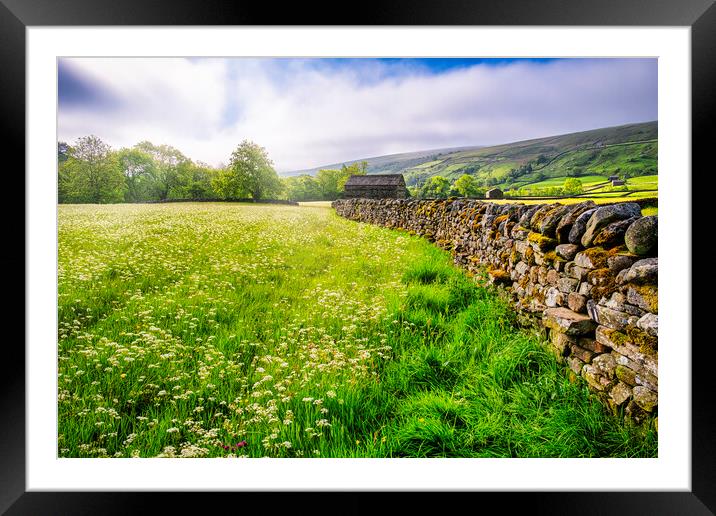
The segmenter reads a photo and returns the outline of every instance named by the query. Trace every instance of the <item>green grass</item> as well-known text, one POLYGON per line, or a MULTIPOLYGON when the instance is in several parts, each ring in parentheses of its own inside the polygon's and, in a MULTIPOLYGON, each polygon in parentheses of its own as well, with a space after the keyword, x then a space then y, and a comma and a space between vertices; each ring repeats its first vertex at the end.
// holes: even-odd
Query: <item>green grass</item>
POLYGON ((658 175, 648 175, 644 176, 628 178, 626 182, 629 186, 634 188, 643 189, 651 188, 658 189, 658 175))
POLYGON ((442 160, 432 160, 413 167, 411 168, 416 169, 418 169, 430 167, 438 164, 442 162, 442 160))
POLYGON ((657 437, 651 426, 633 427, 608 413, 581 382, 571 383, 538 336, 515 328, 511 309, 491 291, 481 287, 453 266, 449 254, 413 235, 341 219, 324 205, 300 206, 183 203, 155 205, 59 206, 58 303, 58 452, 60 457, 234 457, 652 457, 657 455, 657 437), (245 440, 246 446, 225 450, 245 440))
POLYGON ((658 146, 656 142, 650 142, 631 145, 616 145, 599 148, 592 148, 584 150, 576 149, 557 158, 539 172, 549 175, 558 175, 562 176, 568 171, 578 171, 582 174, 602 175, 606 176, 628 172, 642 174, 646 171, 656 172, 657 168, 657 162, 658 146))
MULTIPOLYGON (((596 186, 604 183, 608 183, 608 176, 589 175, 576 178, 582 182, 583 188, 591 193, 611 193, 611 183, 598 187, 596 186)), ((627 188, 631 190, 658 190, 658 175, 648 175, 646 176, 628 178, 626 181, 627 188)), ((553 177, 539 182, 526 184, 520 183, 522 189, 532 189, 554 187, 563 187, 566 177, 553 177)), ((637 192, 640 194, 646 194, 646 196, 654 196, 653 194, 649 195, 644 192, 637 192)))
MULTIPOLYGON (((562 187, 567 177, 554 177, 542 181, 525 185, 522 187, 529 189, 553 187, 562 187)), ((607 182, 607 176, 589 175, 587 176, 581 176, 577 178, 581 181, 584 188, 588 188, 597 184, 607 182)))
MULTIPOLYGON (((453 163, 441 169, 440 174, 445 175, 443 176, 449 177, 453 175, 458 172, 465 167, 469 163, 453 163)), ((460 175, 462 174, 458 174, 458 176, 460 175)))

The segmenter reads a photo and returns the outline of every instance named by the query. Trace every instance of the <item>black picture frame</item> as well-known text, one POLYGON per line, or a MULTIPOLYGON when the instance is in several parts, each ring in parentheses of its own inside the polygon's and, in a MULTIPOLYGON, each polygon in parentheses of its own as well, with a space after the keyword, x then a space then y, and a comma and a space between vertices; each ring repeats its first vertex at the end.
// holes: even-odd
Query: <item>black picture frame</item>
MULTIPOLYGON (((276 4, 225 0, 198 1, 178 0, 65 0, 0 0, 0 100, 5 148, 20 159, 14 170, 24 170, 25 126, 25 29, 30 26, 193 25, 416 25, 691 26, 692 76, 692 169, 710 172, 708 128, 714 115, 716 63, 716 7, 713 0, 603 0, 598 2, 585 0, 500 1, 491 3, 463 0, 448 2, 397 1, 381 3, 361 2, 350 14, 336 3, 324 5, 320 2, 276 4)), ((716 512, 716 431, 710 385, 710 338, 698 338, 693 323, 708 320, 708 303, 698 303, 692 289, 692 456, 691 492, 587 492, 473 493, 466 503, 475 508, 494 501, 502 507, 554 514, 712 514, 716 512)), ((154 512, 151 502, 159 502, 162 511, 187 510, 196 502, 206 509, 205 502, 190 501, 186 493, 129 493, 25 492, 25 411, 25 353, 19 338, 11 338, 4 344, 0 382, 0 514, 122 514, 154 512)), ((19 278, 18 270, 25 271, 25 225, 17 223, 18 207, 8 200, 3 204, 5 237, 15 241, 14 251, 1 254, 6 273, 19 278)), ((282 503, 287 495, 276 493, 211 493, 211 505, 229 503, 237 512, 259 497, 282 503)), ((342 497, 340 513, 372 512, 383 505, 376 493, 349 493, 342 497)), ((425 506, 436 499, 420 492, 401 497, 401 513, 425 506)), ((709 203, 696 201, 695 195, 708 189, 692 189, 692 242, 704 217, 697 209, 709 203)), ((314 501, 301 501, 308 493, 290 493, 292 506, 321 511, 314 501)), ((19 315, 7 318, 9 328, 18 325, 19 315)), ((20 183, 14 191, 24 191, 24 179, 14 178, 20 183)), ((688 348, 688 342, 662 344, 688 348)), ((24 331, 15 330, 15 336, 24 338, 24 331)), ((453 499, 449 506, 458 507, 459 499, 453 499)), ((26 304, 16 303, 19 312, 26 304)))

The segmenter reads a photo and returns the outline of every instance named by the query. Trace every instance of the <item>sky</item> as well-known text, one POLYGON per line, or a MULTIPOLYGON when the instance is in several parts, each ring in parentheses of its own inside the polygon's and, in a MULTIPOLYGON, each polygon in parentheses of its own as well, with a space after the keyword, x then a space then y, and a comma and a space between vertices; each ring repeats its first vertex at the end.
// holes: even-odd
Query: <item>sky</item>
POLYGON ((72 144, 77 138, 94 134, 117 150, 145 140, 178 148, 189 158, 215 166, 228 162, 232 151, 245 138, 265 147, 279 173, 388 154, 473 145, 492 145, 623 124, 657 120, 657 59, 502 59, 426 58, 421 59, 327 58, 60 58, 58 62, 58 140, 72 144))

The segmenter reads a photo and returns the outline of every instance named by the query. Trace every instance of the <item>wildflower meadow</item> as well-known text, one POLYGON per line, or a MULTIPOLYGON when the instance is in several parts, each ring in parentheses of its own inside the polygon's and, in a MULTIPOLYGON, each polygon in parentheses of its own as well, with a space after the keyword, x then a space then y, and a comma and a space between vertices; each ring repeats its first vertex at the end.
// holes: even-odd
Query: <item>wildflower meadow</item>
POLYGON ((518 327, 509 306, 496 293, 454 266, 449 254, 426 241, 406 233, 341 219, 327 205, 297 206, 230 203, 170 203, 164 204, 58 205, 58 457, 656 457, 658 436, 653 428, 632 426, 607 412, 581 382, 572 382, 544 345, 541 335, 518 327))

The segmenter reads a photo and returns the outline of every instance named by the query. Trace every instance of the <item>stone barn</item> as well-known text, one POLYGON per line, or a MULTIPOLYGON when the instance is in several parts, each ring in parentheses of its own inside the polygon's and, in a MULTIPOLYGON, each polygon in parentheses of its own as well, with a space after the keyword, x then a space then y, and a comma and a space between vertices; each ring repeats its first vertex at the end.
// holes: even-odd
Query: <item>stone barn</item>
POLYGON ((403 174, 377 174, 375 175, 351 175, 345 185, 345 190, 343 194, 343 198, 369 198, 373 199, 388 198, 393 198, 400 199, 409 197, 403 174))
POLYGON ((498 188, 493 188, 489 190, 485 194, 487 199, 504 199, 504 194, 502 190, 498 188))

